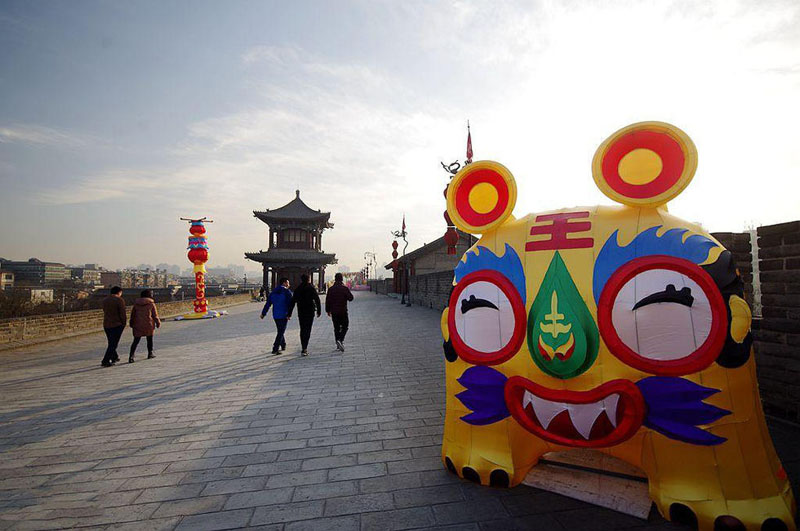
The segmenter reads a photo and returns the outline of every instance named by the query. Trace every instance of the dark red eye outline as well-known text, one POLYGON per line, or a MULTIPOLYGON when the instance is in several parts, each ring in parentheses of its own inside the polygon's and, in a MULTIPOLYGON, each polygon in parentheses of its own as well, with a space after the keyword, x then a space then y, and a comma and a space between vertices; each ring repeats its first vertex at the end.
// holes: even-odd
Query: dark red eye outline
POLYGON ((505 362, 516 354, 525 339, 527 318, 524 304, 520 295, 511 281, 497 271, 489 270, 481 270, 466 275, 456 286, 451 295, 448 307, 448 326, 452 343, 458 356, 467 362, 476 365, 495 365, 505 362), (498 351, 488 353, 479 351, 469 346, 461 339, 455 324, 456 313, 459 309, 459 300, 462 292, 470 285, 480 281, 485 281, 496 285, 504 294, 511 304, 515 320, 513 333, 507 344, 498 351))
POLYGON ((663 255, 653 255, 634 259, 619 268, 609 279, 603 289, 598 305, 598 327, 601 335, 611 353, 628 365, 647 373, 668 376, 680 376, 697 372, 709 366, 718 356, 724 344, 727 332, 727 314, 724 301, 719 290, 710 275, 697 265, 684 259, 663 255), (700 347, 692 353, 680 359, 660 361, 641 356, 622 341, 613 325, 612 316, 613 303, 618 293, 629 280, 638 274, 652 269, 667 269, 687 276, 701 287, 709 302, 712 315, 712 323, 708 336, 700 347))

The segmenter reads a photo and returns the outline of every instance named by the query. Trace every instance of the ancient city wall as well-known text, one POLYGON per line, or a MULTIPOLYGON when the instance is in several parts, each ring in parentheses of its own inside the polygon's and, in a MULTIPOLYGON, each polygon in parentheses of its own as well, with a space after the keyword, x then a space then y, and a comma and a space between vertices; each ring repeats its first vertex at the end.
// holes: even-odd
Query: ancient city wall
POLYGON ((769 413, 794 422, 800 422, 800 221, 760 227, 757 230, 761 302, 761 318, 754 321, 755 348, 760 387, 765 410, 769 413))
POLYGON ((393 290, 393 281, 392 277, 387 279, 383 279, 369 280, 368 283, 371 292, 379 294, 390 294, 393 290))
MULTIPOLYGON (((89 310, 85 311, 41 315, 0 320, 0 350, 5 350, 103 330, 103 310, 89 310)), ((193 300, 158 303, 159 314, 162 319, 176 316, 193 310, 193 300)), ((212 297, 208 299, 210 308, 215 309, 248 302, 250 298, 250 294, 240 294, 221 297, 212 297)))
POLYGON ((418 305, 441 311, 448 305, 449 297, 452 289, 453 275, 453 271, 441 271, 422 275, 418 275, 412 276, 409 280, 409 296, 412 303, 418 305))

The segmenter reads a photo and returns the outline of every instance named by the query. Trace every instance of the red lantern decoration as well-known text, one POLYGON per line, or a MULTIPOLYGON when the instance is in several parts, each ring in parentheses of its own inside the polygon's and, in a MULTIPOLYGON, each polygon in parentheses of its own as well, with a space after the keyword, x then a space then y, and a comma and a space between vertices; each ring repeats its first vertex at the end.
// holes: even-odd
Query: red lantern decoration
POLYGON ((445 242, 448 245, 447 252, 448 255, 456 255, 456 247, 459 240, 459 236, 455 228, 451 226, 447 230, 444 236, 445 242))
POLYGON ((194 249, 190 249, 187 255, 190 262, 196 265, 202 264, 208 261, 208 249, 196 248, 194 249))

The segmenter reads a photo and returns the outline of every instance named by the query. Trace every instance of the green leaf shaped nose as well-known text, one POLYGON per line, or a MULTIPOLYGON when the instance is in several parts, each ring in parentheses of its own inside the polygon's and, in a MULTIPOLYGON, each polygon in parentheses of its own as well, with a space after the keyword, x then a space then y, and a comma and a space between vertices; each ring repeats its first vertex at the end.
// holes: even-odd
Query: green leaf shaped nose
POLYGON ((539 290, 529 312, 527 342, 534 363, 545 373, 556 378, 566 379, 574 377, 588 370, 597 358, 599 347, 599 335, 597 327, 589 309, 580 294, 560 254, 556 251, 549 265, 539 290))

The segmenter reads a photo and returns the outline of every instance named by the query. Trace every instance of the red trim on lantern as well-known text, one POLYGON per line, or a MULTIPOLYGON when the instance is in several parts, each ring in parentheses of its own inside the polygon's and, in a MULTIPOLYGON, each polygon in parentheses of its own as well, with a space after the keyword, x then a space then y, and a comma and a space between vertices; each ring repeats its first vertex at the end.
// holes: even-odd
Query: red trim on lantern
POLYGON ((456 352, 463 360, 475 365, 495 365, 505 362, 516 354, 524 341, 526 330, 526 315, 525 308, 520 295, 511 281, 497 271, 489 270, 483 270, 468 274, 457 284, 452 293, 449 301, 448 324, 451 339, 456 352), (515 320, 513 333, 507 344, 496 352, 481 352, 467 345, 459 335, 455 323, 455 317, 458 310, 459 297, 466 287, 478 281, 490 282, 500 288, 511 304, 515 320))
MULTIPOLYGON (((514 419, 526 429, 546 441, 565 446, 587 448, 597 448, 614 446, 632 437, 643 423, 646 410, 645 403, 640 391, 632 381, 620 379, 612 380, 588 391, 576 391, 560 389, 549 389, 520 376, 513 376, 507 380, 504 390, 506 404, 514 419), (615 394, 620 395, 615 413, 616 417, 616 426, 608 433, 593 439, 590 432, 590 439, 569 437, 544 428, 533 413, 529 413, 523 405, 525 390, 544 400, 568 404, 589 404, 597 402, 615 394)), ((560 415, 568 415, 566 409, 552 420, 548 428, 552 428, 560 415)))
POLYGON ((602 337, 611 353, 628 365, 648 373, 666 376, 679 376, 698 372, 712 363, 718 356, 724 344, 727 332, 727 313, 724 301, 716 285, 710 275, 697 265, 684 259, 663 255, 653 255, 633 259, 614 272, 605 285, 598 303, 598 327, 602 337), (628 281, 639 273, 655 269, 664 269, 674 271, 687 276, 699 285, 708 299, 712 315, 712 324, 707 338, 697 350, 683 358, 671 360, 655 360, 641 356, 622 341, 614 327, 612 317, 613 305, 617 294, 628 281))
POLYGON ((456 192, 455 205, 458 213, 465 222, 476 227, 485 226, 499 219, 507 208, 509 201, 509 189, 508 184, 500 173, 484 167, 468 174, 459 185, 456 192), (497 204, 489 213, 479 213, 472 208, 469 201, 469 193, 477 184, 486 183, 493 185, 498 194, 497 204))
POLYGON ((619 138, 607 149, 602 162, 602 174, 607 184, 616 192, 626 197, 640 199, 655 197, 667 191, 677 183, 683 172, 685 165, 685 155, 681 146, 676 140, 666 133, 651 131, 633 131, 619 138), (646 184, 638 185, 627 183, 620 177, 618 169, 621 159, 630 152, 640 148, 649 149, 658 154, 662 162, 662 171, 654 180, 646 184))

